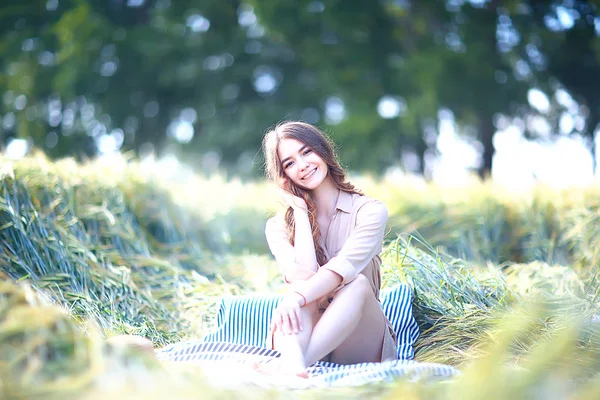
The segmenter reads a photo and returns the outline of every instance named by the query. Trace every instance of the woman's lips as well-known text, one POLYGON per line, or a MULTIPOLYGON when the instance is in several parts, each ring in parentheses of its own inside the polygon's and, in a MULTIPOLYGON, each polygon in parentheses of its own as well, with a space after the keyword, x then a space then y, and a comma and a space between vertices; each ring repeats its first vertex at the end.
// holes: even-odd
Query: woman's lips
POLYGON ((317 168, 314 169, 302 178, 302 180, 306 180, 311 178, 316 172, 317 168))

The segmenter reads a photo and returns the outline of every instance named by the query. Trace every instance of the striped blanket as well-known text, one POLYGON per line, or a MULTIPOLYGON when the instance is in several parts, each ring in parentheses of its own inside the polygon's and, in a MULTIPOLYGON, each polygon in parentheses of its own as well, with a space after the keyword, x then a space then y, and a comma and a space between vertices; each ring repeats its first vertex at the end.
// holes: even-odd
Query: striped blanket
MULTIPOLYGON (((268 363, 280 356, 279 352, 266 348, 266 339, 271 315, 281 297, 272 295, 256 295, 252 296, 231 296, 221 299, 217 320, 217 329, 202 340, 176 343, 155 351, 159 360, 175 362, 191 362, 206 366, 214 378, 219 365, 228 370, 234 364, 247 366, 253 363, 268 363)), ((308 368, 309 379, 304 380, 303 387, 326 387, 360 385, 377 381, 388 381, 399 378, 414 380, 447 378, 459 374, 456 369, 446 365, 414 362, 414 346, 419 334, 418 326, 412 314, 412 291, 407 285, 399 285, 381 292, 382 308, 395 330, 398 340, 397 346, 398 360, 378 363, 364 363, 349 365, 342 365, 319 361, 308 368)))

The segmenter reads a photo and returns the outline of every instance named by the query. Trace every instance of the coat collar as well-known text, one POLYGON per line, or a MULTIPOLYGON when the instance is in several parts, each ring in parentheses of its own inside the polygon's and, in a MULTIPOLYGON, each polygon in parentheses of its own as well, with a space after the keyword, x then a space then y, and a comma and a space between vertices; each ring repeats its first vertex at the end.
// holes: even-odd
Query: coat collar
POLYGON ((338 209, 342 211, 347 213, 351 213, 352 209, 352 205, 353 201, 352 200, 353 194, 340 190, 340 192, 336 205, 336 209, 338 209))

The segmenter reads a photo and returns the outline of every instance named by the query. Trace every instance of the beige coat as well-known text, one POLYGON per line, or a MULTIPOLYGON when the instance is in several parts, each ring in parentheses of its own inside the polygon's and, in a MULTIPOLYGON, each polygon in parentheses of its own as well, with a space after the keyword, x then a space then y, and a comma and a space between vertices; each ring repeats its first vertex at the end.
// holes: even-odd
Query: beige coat
MULTIPOLYGON (((322 235, 321 244, 328 261, 320 267, 328 269, 342 276, 342 283, 336 290, 355 279, 359 273, 364 275, 370 283, 375 296, 379 301, 379 296, 381 284, 381 274, 380 270, 381 262, 380 254, 388 217, 387 208, 382 202, 368 197, 341 191, 336 204, 336 209, 331 221, 326 235, 322 235)), ((267 221, 265 232, 269 247, 279 265, 289 265, 294 263, 294 248, 289 242, 283 215, 277 215, 267 221)), ((385 333, 381 361, 397 359, 396 338, 390 323, 386 318, 388 328, 385 333)), ((322 313, 327 307, 332 295, 328 295, 319 301, 319 308, 322 313)), ((269 337, 267 343, 272 343, 269 337)))

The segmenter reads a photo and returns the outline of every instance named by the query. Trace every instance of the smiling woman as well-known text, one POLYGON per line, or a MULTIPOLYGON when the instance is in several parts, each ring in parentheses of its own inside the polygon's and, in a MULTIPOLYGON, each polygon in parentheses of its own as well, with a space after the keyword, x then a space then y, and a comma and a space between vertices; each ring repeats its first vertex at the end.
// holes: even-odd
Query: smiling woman
POLYGON ((265 135, 263 143, 267 174, 278 186, 288 210, 266 221, 266 237, 271 251, 276 259, 289 290, 273 313, 271 329, 268 340, 270 347, 281 352, 281 363, 269 372, 306 376, 306 368, 320 359, 342 364, 383 361, 397 358, 394 332, 379 303, 381 250, 388 215, 386 206, 382 202, 365 196, 346 180, 345 172, 336 159, 333 144, 327 136, 313 125, 301 122, 287 122, 277 126, 265 135))
POLYGON ((305 189, 312 190, 319 186, 327 176, 327 165, 322 158, 307 145, 293 138, 287 138, 281 140, 278 147, 278 155, 286 175, 295 184, 305 189))

